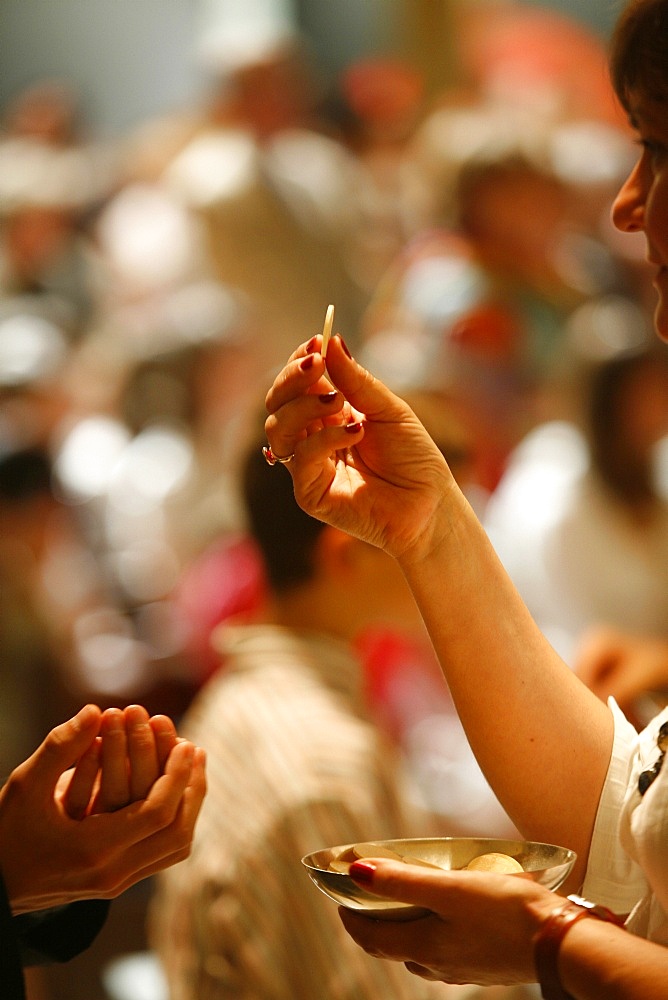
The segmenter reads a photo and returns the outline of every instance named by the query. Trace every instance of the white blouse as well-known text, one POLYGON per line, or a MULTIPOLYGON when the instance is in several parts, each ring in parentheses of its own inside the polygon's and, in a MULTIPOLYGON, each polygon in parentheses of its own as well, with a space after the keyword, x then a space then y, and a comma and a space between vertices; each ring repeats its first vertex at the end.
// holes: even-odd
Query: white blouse
POLYGON ((630 932, 668 946, 668 762, 642 797, 638 789, 638 779, 641 772, 652 768, 660 758, 657 737, 660 726, 668 720, 668 709, 664 710, 639 734, 623 715, 612 698, 609 703, 614 716, 615 734, 612 755, 598 810, 582 895, 619 913, 630 913, 625 926, 630 932))

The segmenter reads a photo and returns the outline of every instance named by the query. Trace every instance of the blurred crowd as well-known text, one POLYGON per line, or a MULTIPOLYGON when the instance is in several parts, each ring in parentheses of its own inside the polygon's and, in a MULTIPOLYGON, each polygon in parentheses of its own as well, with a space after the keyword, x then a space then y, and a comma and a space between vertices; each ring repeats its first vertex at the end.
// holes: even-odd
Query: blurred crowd
MULTIPOLYGON (((210 88, 196 107, 149 121, 113 141, 96 137, 70 80, 37 80, 4 107, 0 143, 0 746, 4 772, 27 755, 50 727, 88 699, 103 705, 139 702, 179 718, 220 662, 210 638, 221 621, 261 617, 266 594, 262 560, 248 535, 238 492, 238 462, 274 371, 297 344, 320 332, 328 303, 335 304, 335 329, 365 363, 411 402, 438 441, 540 624, 575 668, 579 643, 592 625, 606 622, 668 640, 668 473, 668 360, 651 335, 652 294, 641 239, 619 243, 608 217, 612 196, 634 157, 629 135, 607 87, 604 43, 562 16, 501 3, 495 16, 461 15, 458 82, 442 94, 429 94, 420 70, 395 57, 361 59, 325 87, 298 36, 271 37, 210 60, 210 88)), ((387 627, 356 638, 367 670, 367 695, 379 722, 402 748, 427 806, 464 832, 504 830, 505 820, 478 775, 424 636, 387 627)))

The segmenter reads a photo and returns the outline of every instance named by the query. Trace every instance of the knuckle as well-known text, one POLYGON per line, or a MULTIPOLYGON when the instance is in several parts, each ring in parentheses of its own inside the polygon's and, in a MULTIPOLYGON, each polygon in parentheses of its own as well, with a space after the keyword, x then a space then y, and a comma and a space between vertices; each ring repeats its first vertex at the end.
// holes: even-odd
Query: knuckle
POLYGON ((2 788, 2 798, 7 804, 19 801, 29 793, 31 785, 30 779, 27 773, 24 765, 21 765, 13 771, 2 788))
POLYGON ((60 757, 61 754, 67 742, 67 738, 64 726, 58 726, 50 731, 44 740, 42 746, 43 753, 48 757, 60 757))

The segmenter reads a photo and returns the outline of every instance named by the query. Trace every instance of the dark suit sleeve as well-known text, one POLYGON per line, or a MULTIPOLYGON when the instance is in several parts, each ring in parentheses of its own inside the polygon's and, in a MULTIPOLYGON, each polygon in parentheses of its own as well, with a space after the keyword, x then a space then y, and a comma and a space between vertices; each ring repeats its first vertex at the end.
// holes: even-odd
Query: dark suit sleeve
POLYGON ((16 934, 18 938, 22 965, 35 965, 53 962, 66 962, 90 946, 105 922, 109 907, 109 902, 98 900, 74 902, 63 907, 19 915, 13 919, 16 934))
POLYGON ((22 966, 67 961, 90 946, 105 922, 110 904, 106 901, 96 900, 77 902, 66 906, 13 916, 11 911, 4 884, 0 878, 0 993, 1 997, 22 1000, 24 995, 22 966))
POLYGON ((0 994, 7 1000, 25 1000, 24 983, 21 957, 18 938, 15 931, 14 921, 4 885, 0 877, 0 994))

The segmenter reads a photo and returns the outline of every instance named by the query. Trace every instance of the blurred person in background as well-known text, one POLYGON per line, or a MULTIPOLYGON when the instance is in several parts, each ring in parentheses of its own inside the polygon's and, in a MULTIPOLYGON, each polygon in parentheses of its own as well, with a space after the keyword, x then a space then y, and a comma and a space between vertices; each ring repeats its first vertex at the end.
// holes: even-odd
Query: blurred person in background
POLYGON ((565 328, 574 310, 584 303, 611 297, 645 302, 647 291, 646 268, 637 265, 643 249, 635 239, 620 245, 609 222, 609 202, 634 158, 630 133, 606 80, 606 52, 601 39, 566 14, 504 5, 464 6, 456 12, 458 79, 426 108, 405 151, 403 215, 407 222, 407 243, 378 282, 361 328, 362 345, 352 349, 397 390, 407 364, 422 364, 431 377, 454 387, 479 429, 478 472, 485 490, 494 490, 510 451, 536 423, 564 413, 571 374, 562 355, 565 328))
POLYGON ((605 625, 662 639, 668 638, 668 590, 666 572, 668 557, 668 504, 659 473, 660 444, 668 434, 668 357, 664 347, 639 342, 635 349, 622 349, 599 361, 583 361, 578 387, 580 420, 545 423, 531 432, 510 458, 507 470, 485 511, 484 524, 497 551, 539 625, 568 662, 575 666, 580 641, 589 628, 605 625))
MULTIPOLYGON (((516 832, 492 794, 473 757, 425 633, 384 619, 361 626, 353 644, 363 669, 365 699, 371 716, 399 751, 418 798, 452 833, 479 834, 493 830, 502 835, 516 832)), ((270 604, 270 586, 262 554, 240 510, 236 523, 228 521, 227 530, 220 531, 206 547, 185 565, 173 596, 175 616, 183 628, 185 653, 195 683, 202 684, 221 666, 214 635, 222 622, 263 622, 270 604)), ((416 385, 406 394, 451 467, 462 489, 475 491, 475 458, 473 437, 453 400, 445 393, 425 390, 416 385)))
POLYGON ((79 515, 86 538, 113 600, 106 612, 83 616, 77 631, 86 649, 79 680, 90 698, 95 692, 159 704, 180 717, 206 671, 202 646, 193 656, 190 625, 178 607, 183 573, 215 540, 238 529, 238 504, 227 468, 237 427, 258 381, 255 350, 261 331, 245 297, 215 281, 192 279, 164 289, 156 297, 107 318, 83 346, 74 364, 95 405, 70 420, 58 443, 55 465, 64 499, 79 515), (109 649, 116 651, 115 671, 108 670, 109 649))
MULTIPOLYGON (((581 304, 611 296, 633 298, 637 291, 595 227, 591 202, 599 203, 610 182, 592 179, 591 186, 578 187, 555 150, 555 124, 543 116, 503 106, 475 104, 441 108, 430 115, 416 137, 412 155, 416 186, 423 188, 424 205, 415 211, 420 227, 379 282, 363 321, 361 357, 401 392, 401 379, 410 379, 415 369, 456 396, 476 432, 479 484, 487 493, 494 491, 510 452, 530 428, 550 414, 563 414, 570 375, 562 351, 568 319, 581 304)), ((608 129, 603 147, 607 160, 600 170, 618 176, 628 142, 608 129)), ((575 137, 563 135, 563 144, 587 148, 587 130, 575 137)))
POLYGON ((536 112, 553 120, 596 120, 618 127, 623 117, 609 84, 606 43, 600 34, 567 10, 555 9, 551 6, 504 2, 479 5, 464 5, 458 12, 460 74, 463 86, 473 90, 483 101, 536 112))
POLYGON ((6 773, 26 758, 42 737, 71 707, 70 694, 63 691, 62 649, 45 606, 45 581, 41 576, 48 550, 64 540, 65 523, 58 520, 59 506, 53 494, 52 467, 48 454, 38 447, 10 452, 0 457, 0 683, 1 687, 0 734, 3 764, 6 773))
POLYGON ((324 118, 323 128, 351 152, 358 169, 354 190, 359 218, 347 253, 348 265, 366 297, 372 296, 377 283, 413 232, 415 224, 407 196, 411 159, 411 144, 427 108, 423 73, 408 61, 395 57, 369 55, 353 61, 343 68, 321 106, 324 118))
POLYGON ((215 633, 221 666, 196 697, 183 722, 184 729, 207 746, 209 764, 209 794, 190 860, 171 877, 161 878, 151 907, 150 938, 163 965, 173 1000, 236 998, 411 998, 432 996, 432 986, 411 981, 405 970, 373 962, 349 946, 335 910, 315 891, 300 863, 301 856, 324 845, 382 838, 424 829, 418 804, 406 796, 397 753, 372 719, 365 701, 365 672, 352 644, 363 628, 376 624, 420 628, 403 580, 381 553, 305 515, 295 503, 290 476, 268 468, 256 438, 243 455, 243 499, 250 533, 262 556, 269 586, 260 621, 227 620, 215 633))
POLYGON ((668 704, 668 641, 665 637, 626 631, 609 624, 597 625, 586 630, 578 642, 573 660, 575 673, 603 700, 613 697, 639 728, 649 718, 668 704))
POLYGON ((252 20, 248 22, 214 25, 202 33, 195 55, 208 82, 208 91, 189 112, 144 123, 126 143, 125 172, 129 184, 157 185, 186 206, 204 227, 206 256, 215 278, 243 290, 253 303, 269 336, 258 344, 257 361, 265 370, 277 364, 295 329, 308 331, 322 323, 323 304, 335 299, 340 316, 354 329, 365 297, 346 258, 359 230, 360 216, 357 208, 359 172, 355 157, 324 127, 317 110, 321 85, 304 39, 291 27, 252 20))
POLYGON ((20 90, 6 105, 3 118, 4 130, 0 138, 0 317, 29 315, 54 322, 69 342, 82 337, 94 306, 96 293, 90 220, 112 190, 116 180, 116 154, 112 145, 91 141, 85 132, 81 99, 74 86, 64 79, 42 79, 20 90))

